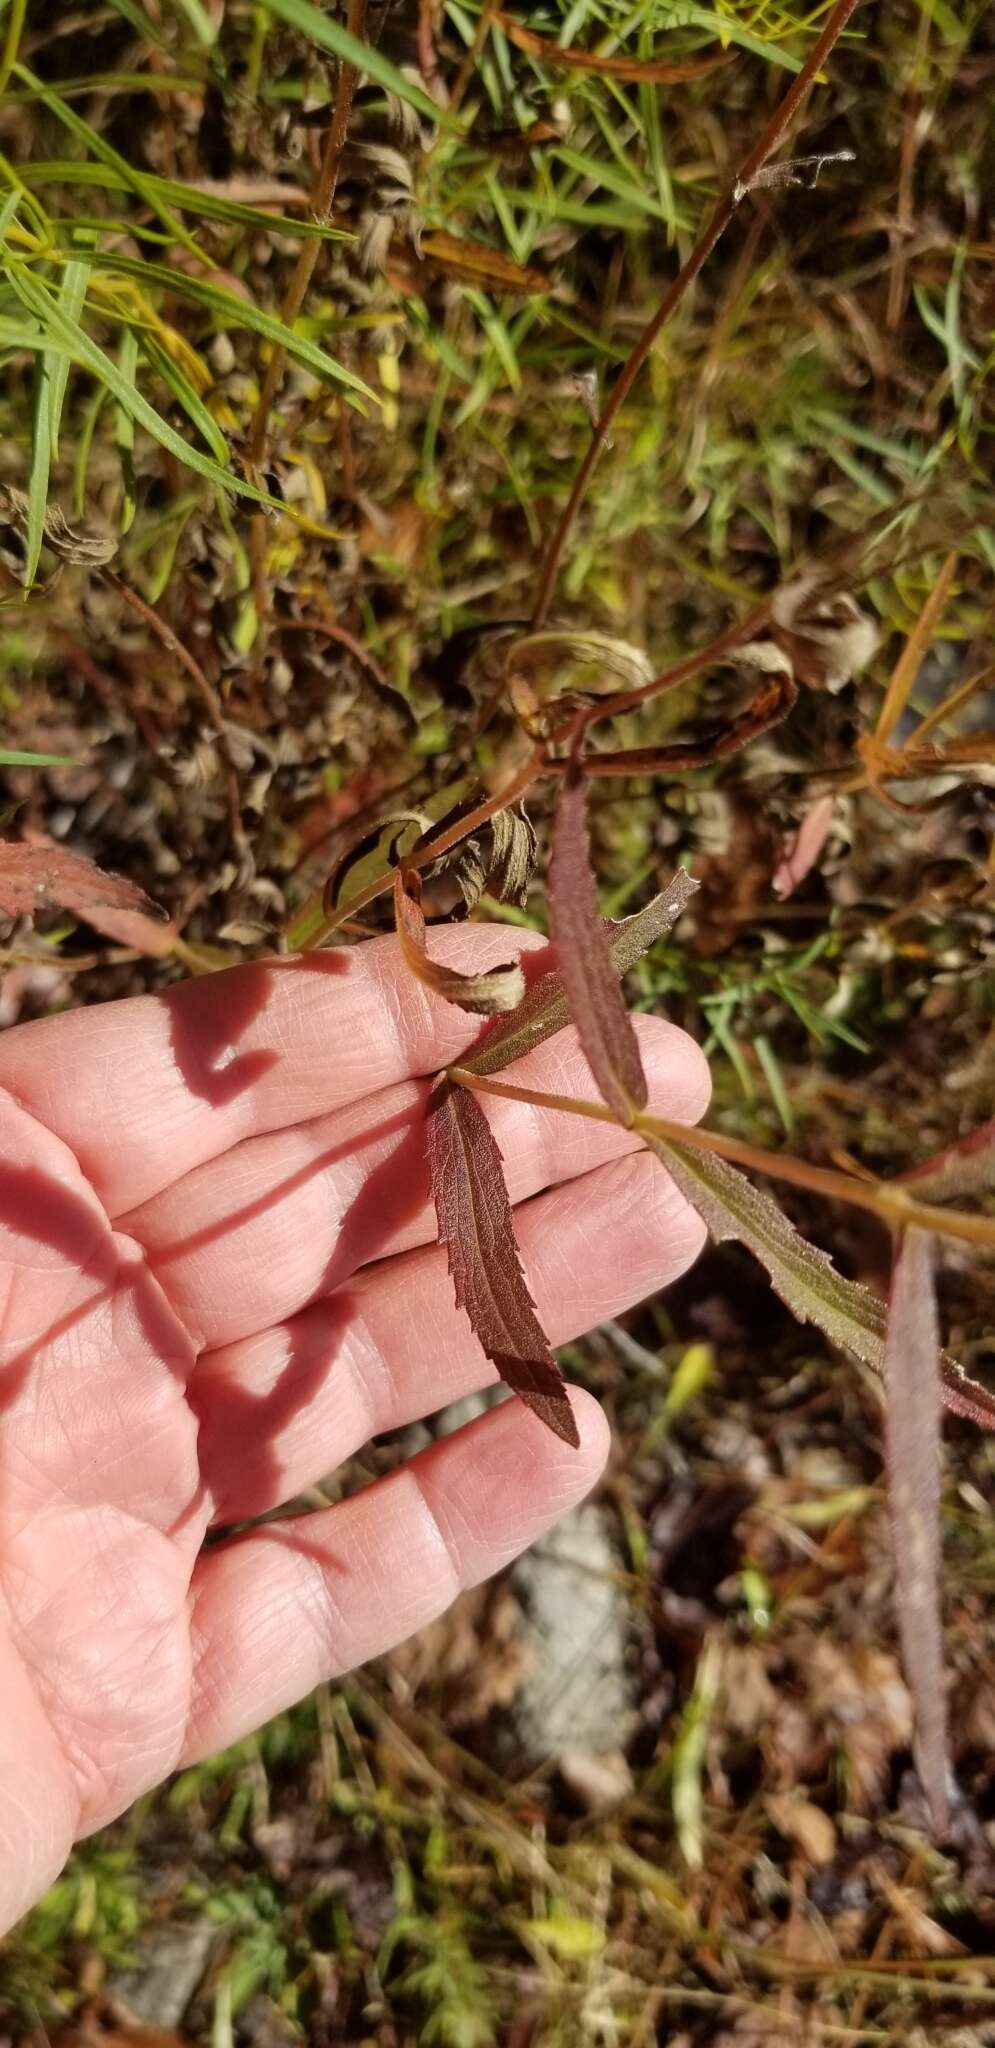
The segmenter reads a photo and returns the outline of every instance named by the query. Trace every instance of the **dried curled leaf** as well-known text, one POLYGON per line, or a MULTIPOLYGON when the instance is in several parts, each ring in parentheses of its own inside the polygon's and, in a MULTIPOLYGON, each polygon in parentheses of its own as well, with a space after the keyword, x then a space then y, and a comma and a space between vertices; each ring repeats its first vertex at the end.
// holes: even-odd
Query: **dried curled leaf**
POLYGON ((580 760, 569 763, 558 804, 549 873, 549 898, 552 927, 570 1010, 585 1055, 603 1099, 623 1122, 630 1122, 634 1110, 645 1106, 648 1090, 635 1034, 612 962, 608 941, 600 914, 591 862, 585 784, 580 760))
POLYGON ((0 915, 7 917, 29 916, 46 909, 70 910, 113 938, 118 936, 114 913, 139 911, 146 916, 164 919, 165 915, 134 882, 104 872, 87 859, 61 846, 31 845, 0 840, 0 915))
MULTIPOLYGON (((738 1238, 764 1266, 778 1295, 800 1321, 814 1323, 832 1342, 869 1366, 883 1381, 886 1373, 886 1311, 884 1303, 866 1288, 839 1275, 828 1256, 803 1238, 772 1198, 722 1158, 643 1132, 645 1142, 659 1156, 679 1189, 701 1215, 715 1243, 738 1238)), ((948 1353, 941 1354, 940 1367, 944 1404, 949 1410, 990 1430, 995 1429, 995 1394, 969 1377, 948 1353)))
POLYGON ((499 901, 513 903, 524 909, 527 901, 528 887, 535 865, 537 850, 536 832, 521 802, 497 813, 492 821, 492 863, 486 879, 489 891, 499 901))
POLYGON ((809 572, 793 579, 774 594, 770 611, 782 646, 792 661, 796 676, 808 686, 835 694, 866 667, 876 651, 879 636, 874 622, 862 611, 848 591, 828 589, 817 573, 809 572))
MULTIPOLYGON (((495 1074, 569 1025, 572 1019, 567 994, 561 974, 552 969, 532 984, 514 1015, 496 1022, 478 1047, 461 1058, 461 1066, 482 1076, 495 1074)), ((613 968, 619 979, 631 969, 654 942, 673 927, 699 886, 684 870, 679 870, 665 889, 629 919, 604 924, 613 968)))
POLYGON ((465 974, 429 959, 426 944, 426 925, 421 906, 421 885, 416 870, 399 868, 395 873, 394 902, 397 933, 405 963, 419 981, 447 1001, 471 1013, 488 1016, 515 1009, 524 995, 525 985, 522 968, 514 961, 476 975, 465 974))
POLYGON ((431 1098, 427 1122, 428 1154, 432 1192, 438 1219, 440 1244, 445 1244, 457 1305, 465 1310, 481 1345, 504 1380, 556 1435, 575 1448, 580 1440, 562 1378, 525 1283, 514 1233, 512 1213, 504 1179, 501 1153, 480 1104, 470 1091, 442 1082, 431 1098))
POLYGON ((915 1715, 915 1760, 935 1831, 942 1836, 949 1822, 947 1726, 940 1589, 940 1341, 932 1269, 932 1241, 928 1234, 913 1227, 900 1235, 893 1271, 886 1337, 886 1451, 902 1657, 915 1715))
POLYGON ((489 851, 483 852, 480 838, 476 835, 460 844, 454 854, 446 856, 428 871, 433 876, 449 865, 462 894, 466 912, 474 908, 485 889, 498 901, 513 902, 523 909, 526 905, 529 885, 535 864, 537 847, 535 831, 520 802, 495 814, 489 824, 489 851))
MULTIPOLYGON (((58 506, 48 505, 44 517, 44 539, 49 548, 62 560, 79 566, 98 567, 109 561, 118 549, 116 539, 87 528, 72 528, 58 506)), ((27 531, 29 513, 28 496, 13 486, 6 484, 0 486, 0 523, 12 526, 22 533, 27 531)))

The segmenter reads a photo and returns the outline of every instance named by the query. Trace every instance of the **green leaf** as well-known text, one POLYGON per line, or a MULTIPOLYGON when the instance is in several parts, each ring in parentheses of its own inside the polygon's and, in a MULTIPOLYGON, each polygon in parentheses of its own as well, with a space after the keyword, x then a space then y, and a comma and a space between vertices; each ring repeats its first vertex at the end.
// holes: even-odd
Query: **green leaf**
POLYGON ((150 365, 158 374, 177 400, 217 460, 224 466, 230 459, 230 452, 224 433, 183 371, 157 339, 151 335, 142 334, 142 352, 150 365))
POLYGON ((132 166, 56 92, 36 77, 27 66, 19 62, 13 68, 15 75, 36 92, 39 99, 73 136, 99 161, 116 171, 126 186, 156 214, 174 239, 206 265, 208 259, 180 220, 161 200, 146 176, 132 166))
POLYGON ((265 11, 295 30, 341 61, 354 67, 360 74, 373 80, 394 96, 408 103, 427 120, 444 127, 458 130, 460 124, 375 48, 363 42, 331 16, 322 12, 308 0, 260 0, 265 11))
MULTIPOLYGON (((85 301, 88 279, 88 267, 84 261, 75 260, 67 263, 63 272, 59 292, 59 303, 64 314, 74 327, 78 327, 85 301)), ((71 364, 68 356, 59 356, 49 364, 49 407, 52 459, 58 459, 60 424, 71 364)))
MULTIPOLYGON (((478 1047, 460 1058, 460 1066, 483 1076, 492 1075, 528 1053, 573 1021, 562 976, 553 969, 531 985, 515 1014, 494 1024, 478 1047)), ((699 886, 681 869, 664 890, 632 917, 607 926, 609 949, 615 972, 620 978, 631 969, 654 942, 672 928, 699 886)))
MULTIPOLYGON (((147 185, 154 189, 160 201, 201 218, 292 236, 342 241, 354 239, 347 231, 338 227, 318 223, 304 216, 285 215, 260 208, 148 172, 142 174, 147 185)), ((23 166, 22 175, 27 186, 67 185, 110 191, 127 191, 132 189, 125 177, 104 163, 40 160, 23 166)), ((142 233, 141 225, 128 223, 131 233, 142 233)), ((109 220, 98 224, 109 229, 116 224, 109 220)), ((171 236, 163 236, 168 246, 171 236)))
MULTIPOLYGON (((757 1188, 728 1162, 713 1154, 642 1131, 645 1143, 657 1154, 681 1192, 702 1217, 715 1243, 738 1238, 764 1266, 778 1295, 800 1321, 813 1323, 836 1345, 868 1365, 883 1381, 886 1376, 886 1307, 879 1297, 838 1273, 827 1254, 805 1241, 769 1194, 757 1188)), ((995 1394, 968 1377, 958 1363, 944 1352, 940 1367, 946 1407, 988 1429, 995 1429, 995 1394)))
POLYGON ((30 457, 24 586, 26 591, 32 588, 37 574, 45 531, 51 464, 50 363, 44 351, 36 358, 33 385, 31 453, 30 457))
MULTIPOLYGON (((123 493, 120 527, 123 534, 132 526, 136 509, 136 485, 134 463, 134 450, 135 436, 133 406, 119 403, 116 410, 115 429, 115 440, 121 462, 123 493)), ((125 327, 119 339, 118 369, 133 398, 135 393, 139 350, 137 337, 131 329, 125 327)))
POLYGON ((73 757, 62 756, 11 749, 0 747, 0 766, 51 767, 71 766, 75 764, 73 757))
POLYGON ((204 279, 190 277, 167 266, 110 252, 99 257, 101 267, 114 274, 131 277, 144 284, 160 284, 174 294, 206 307, 232 325, 257 333, 319 376, 339 382, 378 405, 376 394, 359 378, 339 364, 314 343, 285 326, 281 321, 227 289, 204 279))
POLYGON ((277 510, 283 509, 274 498, 191 446, 162 417, 137 389, 131 389, 115 363, 81 329, 73 330, 54 300, 20 263, 9 268, 8 280, 19 298, 44 325, 47 343, 49 334, 102 383, 121 406, 132 410, 135 420, 182 463, 215 484, 277 510))

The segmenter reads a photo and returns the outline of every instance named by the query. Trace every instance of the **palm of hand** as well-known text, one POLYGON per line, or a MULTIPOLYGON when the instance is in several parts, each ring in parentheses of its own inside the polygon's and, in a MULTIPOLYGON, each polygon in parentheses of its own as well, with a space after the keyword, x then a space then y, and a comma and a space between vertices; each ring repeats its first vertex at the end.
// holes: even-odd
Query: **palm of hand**
MULTIPOLYGON (((517 1401, 507 1402, 333 1509, 270 1521, 237 1539, 203 1546, 211 1527, 251 1519, 292 1499, 375 1433, 418 1419, 495 1377, 453 1299, 428 1200, 421 1127, 430 1075, 467 1045, 471 1022, 403 977, 392 941, 340 953, 263 964, 148 997, 9 1031, 0 1045, 0 1650, 6 1698, 0 1730, 0 1931, 42 1891, 77 1836, 105 1823, 179 1764, 227 1744, 328 1677, 390 1647, 533 1540, 589 1488, 606 1453, 605 1423, 592 1401, 575 1395, 581 1451, 559 1445, 517 1401)), ((699 1248, 702 1230, 657 1165, 618 1130, 494 1102, 527 1277, 553 1342, 563 1342, 681 1272, 699 1248)), ((708 1078, 694 1046, 671 1027, 643 1019, 643 1054, 662 1109, 692 1119, 705 1105, 708 1078)), ((527 1062, 534 1085, 588 1092, 591 1084, 569 1033, 527 1062)), ((454 964, 486 967, 507 951, 507 934, 476 927, 441 940, 454 964)))

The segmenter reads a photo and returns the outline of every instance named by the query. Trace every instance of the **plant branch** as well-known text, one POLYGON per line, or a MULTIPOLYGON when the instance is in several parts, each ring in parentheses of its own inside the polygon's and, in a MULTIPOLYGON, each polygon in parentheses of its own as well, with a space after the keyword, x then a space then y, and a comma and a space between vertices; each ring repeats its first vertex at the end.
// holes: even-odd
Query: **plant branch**
MULTIPOLYGON (((632 1115, 628 1128, 700 1151, 871 1212, 892 1228, 913 1226, 992 1249, 995 1245, 995 1219, 916 1201, 907 1191, 908 1184, 865 1180, 770 1151, 736 1139, 638 1111, 632 1115)), ((604 1122, 619 1123, 619 1119, 605 1105, 496 1081, 456 1065, 447 1069, 447 1077, 459 1085, 537 1106, 604 1122)))
MULTIPOLYGON (((338 181, 347 130, 359 74, 354 66, 344 62, 340 65, 333 108, 322 161, 309 206, 318 226, 326 226, 338 181)), ((267 445, 269 415, 282 380, 286 358, 285 349, 276 346, 267 367, 250 434, 249 461, 257 468, 264 462, 267 445)), ((280 313, 281 323, 292 329, 304 303, 321 248, 321 238, 317 236, 303 241, 280 313)), ((358 38, 362 36, 366 12, 366 0, 348 0, 347 29, 358 38)))
POLYGON ((594 428, 592 439, 577 472, 567 503, 541 565, 532 616, 533 630, 541 626, 547 615, 563 554, 594 469, 618 413, 629 394, 660 333, 703 268, 765 164, 779 146, 807 96, 818 73, 861 0, 837 0, 825 26, 803 66, 759 138, 720 197, 703 232, 631 352, 594 428))

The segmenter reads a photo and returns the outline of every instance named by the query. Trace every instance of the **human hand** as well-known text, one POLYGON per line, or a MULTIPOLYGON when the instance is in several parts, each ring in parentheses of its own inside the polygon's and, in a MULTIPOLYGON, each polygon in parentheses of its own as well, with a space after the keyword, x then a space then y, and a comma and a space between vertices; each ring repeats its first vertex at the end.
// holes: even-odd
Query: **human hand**
MULTIPOLYGON (((590 1396, 571 1390, 581 1449, 563 1445, 513 1398, 336 1507, 271 1522, 203 1549, 211 1527, 246 1521, 294 1498, 375 1434, 411 1422, 495 1379, 454 1297, 428 1194, 422 1120, 431 1076, 477 1036, 473 1021, 420 987, 388 940, 206 976, 165 993, 81 1010, 9 1030, 0 1041, 0 1932, 56 1877, 74 1839, 105 1824, 172 1770, 231 1743, 326 1679, 392 1647, 529 1545, 591 1488, 607 1453, 607 1424, 590 1396)), ((485 1104, 503 1153, 526 1276, 551 1341, 561 1344, 681 1274, 699 1250, 704 1231, 656 1161, 621 1129, 492 1098, 485 1104)), ((691 1122, 709 1095, 706 1062, 689 1038, 663 1021, 636 1019, 654 1108, 691 1122)), ((514 1069, 538 1088, 593 1093, 572 1032, 561 1033, 514 1069)), ((432 950, 455 965, 485 969, 507 954, 507 931, 477 926, 434 934, 432 950)))

